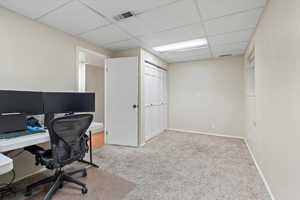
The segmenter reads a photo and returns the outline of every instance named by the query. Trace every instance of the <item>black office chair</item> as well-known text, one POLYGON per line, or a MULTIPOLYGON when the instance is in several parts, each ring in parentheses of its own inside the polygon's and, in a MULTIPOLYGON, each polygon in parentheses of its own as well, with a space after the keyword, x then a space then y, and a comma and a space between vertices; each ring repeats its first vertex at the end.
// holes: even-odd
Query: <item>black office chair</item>
POLYGON ((54 175, 37 182, 28 186, 27 185, 25 196, 29 196, 32 195, 32 189, 38 186, 49 183, 54 183, 44 198, 44 200, 49 200, 54 193, 60 188, 62 188, 64 181, 74 183, 82 187, 81 191, 84 195, 88 191, 85 183, 71 177, 71 175, 78 173, 82 173, 82 177, 87 175, 86 169, 78 169, 70 172, 64 171, 63 167, 74 162, 75 161, 82 160, 85 154, 88 150, 87 140, 89 139, 86 133, 93 119, 93 115, 89 114, 81 114, 79 115, 73 115, 54 119, 50 123, 49 129, 51 149, 47 150, 35 145, 24 148, 36 156, 36 165, 40 164, 51 170, 56 170, 54 175))

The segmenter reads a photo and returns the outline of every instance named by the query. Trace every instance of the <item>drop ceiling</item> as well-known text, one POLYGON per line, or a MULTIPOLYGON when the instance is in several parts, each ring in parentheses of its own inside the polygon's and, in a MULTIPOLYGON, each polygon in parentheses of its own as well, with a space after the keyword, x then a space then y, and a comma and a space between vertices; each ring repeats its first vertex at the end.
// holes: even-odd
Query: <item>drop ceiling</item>
POLYGON ((248 44, 251 36, 254 32, 267 0, 42 0, 27 0, 21 3, 20 0, 0 0, 0 5, 43 23, 113 51, 123 50, 137 47, 141 47, 155 54, 168 62, 177 62, 212 58, 227 54, 238 55, 243 55, 248 44), (195 39, 206 37, 209 44, 207 49, 196 49, 189 51, 159 53, 154 51, 152 47, 183 41, 195 39), (130 18, 119 21, 115 21, 114 16, 129 11, 133 11, 136 15, 130 18))

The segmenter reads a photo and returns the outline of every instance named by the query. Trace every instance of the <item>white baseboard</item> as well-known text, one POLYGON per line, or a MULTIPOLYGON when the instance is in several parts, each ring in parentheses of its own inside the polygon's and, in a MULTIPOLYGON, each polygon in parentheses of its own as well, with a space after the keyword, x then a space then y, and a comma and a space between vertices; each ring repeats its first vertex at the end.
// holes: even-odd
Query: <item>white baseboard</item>
POLYGON ((138 146, 141 147, 142 147, 147 143, 144 143, 146 142, 142 143, 138 146))
POLYGON ((256 160, 254 155, 248 143, 247 139, 243 137, 227 135, 214 133, 204 132, 199 131, 185 130, 179 129, 169 128, 166 130, 172 131, 188 133, 192 133, 206 135, 222 137, 233 138, 245 140, 244 141, 252 158, 259 173, 260 177, 261 177, 268 192, 272 200, 275 200, 275 198, 264 175, 256 160))
POLYGON ((233 138, 240 139, 244 140, 244 137, 236 136, 221 134, 215 133, 205 132, 199 131, 187 130, 179 129, 169 128, 166 130, 180 132, 188 133, 192 133, 206 135, 215 136, 222 137, 233 138))
POLYGON ((244 139, 244 140, 249 152, 250 152, 252 158, 259 173, 265 185, 270 196, 272 200, 275 200, 275 198, 266 179, 259 165, 258 166, 258 162, 257 162, 250 146, 247 139, 244 139))

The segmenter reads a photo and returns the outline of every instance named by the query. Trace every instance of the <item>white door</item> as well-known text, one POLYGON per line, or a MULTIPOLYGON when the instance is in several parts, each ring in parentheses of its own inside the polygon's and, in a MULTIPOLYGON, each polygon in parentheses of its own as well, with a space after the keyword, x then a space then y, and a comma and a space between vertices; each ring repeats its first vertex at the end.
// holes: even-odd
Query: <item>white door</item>
MULTIPOLYGON (((146 141, 151 138, 151 124, 152 120, 151 103, 152 93, 150 90, 152 82, 152 78, 150 75, 146 75, 146 74, 144 76, 145 98, 145 104, 144 108, 145 118, 144 116, 145 124, 145 139, 146 141)), ((147 74, 147 67, 145 70, 147 74)))
POLYGON ((138 57, 128 57, 126 58, 115 58, 106 60, 106 110, 106 143, 111 144, 130 146, 138 146, 138 57))
POLYGON ((146 65, 145 70, 144 76, 145 102, 144 109, 145 107, 145 139, 146 141, 150 139, 164 131, 167 127, 167 95, 166 84, 167 86, 166 77, 166 71, 162 70, 150 65, 146 65))

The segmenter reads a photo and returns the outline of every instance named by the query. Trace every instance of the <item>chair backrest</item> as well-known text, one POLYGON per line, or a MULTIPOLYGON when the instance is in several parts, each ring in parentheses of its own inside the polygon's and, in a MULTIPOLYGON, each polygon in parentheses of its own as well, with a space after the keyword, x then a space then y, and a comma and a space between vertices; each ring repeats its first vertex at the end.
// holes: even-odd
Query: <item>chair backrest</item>
POLYGON ((57 118, 50 122, 49 130, 51 147, 52 151, 52 155, 54 160, 58 165, 63 166, 71 163, 75 161, 83 158, 88 148, 87 143, 88 137, 86 133, 89 127, 93 120, 93 115, 89 114, 80 114, 76 115, 73 115, 57 118))

